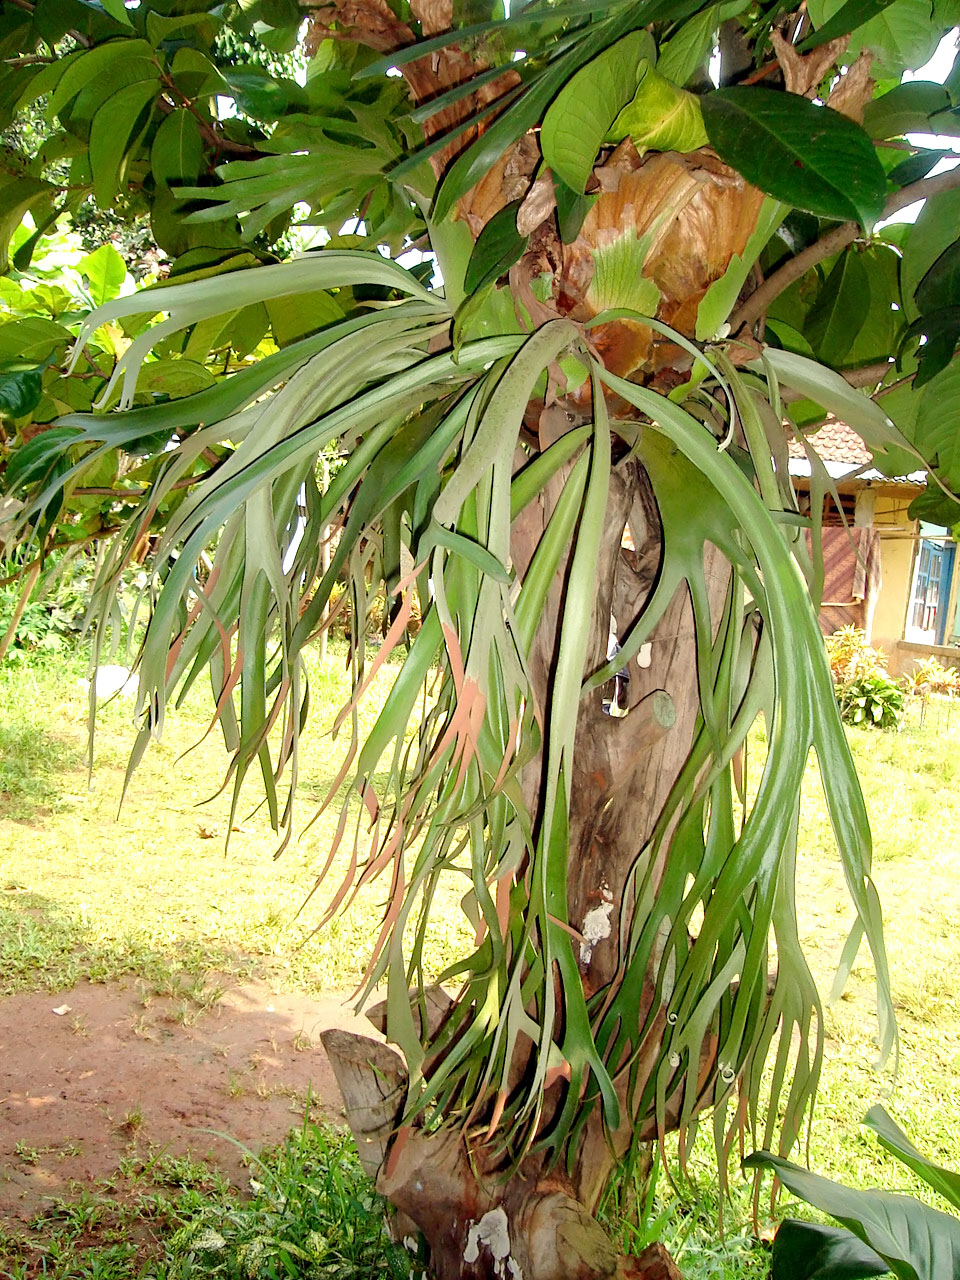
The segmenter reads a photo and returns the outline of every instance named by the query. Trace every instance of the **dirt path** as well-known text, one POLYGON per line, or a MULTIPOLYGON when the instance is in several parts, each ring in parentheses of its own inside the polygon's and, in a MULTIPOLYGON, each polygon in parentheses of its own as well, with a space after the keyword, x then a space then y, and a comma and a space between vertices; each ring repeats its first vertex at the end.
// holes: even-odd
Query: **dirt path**
POLYGON ((206 1131, 226 1134, 253 1151, 281 1140, 303 1116, 309 1093, 332 1121, 341 1120, 341 1098, 318 1037, 330 1025, 371 1030, 337 999, 275 994, 262 984, 234 985, 208 1010, 173 998, 147 997, 133 985, 83 983, 67 992, 20 995, 0 1001, 0 1223, 26 1222, 53 1197, 74 1193, 116 1173, 123 1158, 150 1159, 162 1151, 211 1161, 240 1187, 247 1181, 242 1154, 231 1141, 206 1131))

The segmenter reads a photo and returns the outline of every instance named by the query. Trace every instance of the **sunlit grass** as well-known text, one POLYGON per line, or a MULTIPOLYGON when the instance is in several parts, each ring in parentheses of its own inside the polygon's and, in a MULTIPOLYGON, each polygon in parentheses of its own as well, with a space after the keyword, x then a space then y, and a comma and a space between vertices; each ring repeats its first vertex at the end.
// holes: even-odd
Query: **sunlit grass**
MULTIPOLYGON (((103 706, 98 719, 92 785, 82 762, 87 732, 87 699, 78 682, 82 667, 0 670, 0 719, 16 737, 7 768, 35 769, 48 791, 56 782, 59 800, 53 813, 45 790, 32 808, 25 792, 14 807, 0 801, 0 962, 0 993, 37 986, 61 987, 83 974, 99 980, 132 972, 155 979, 171 968, 249 970, 252 958, 282 981, 307 989, 341 989, 360 981, 382 912, 387 880, 371 886, 348 911, 317 930, 347 854, 341 856, 325 884, 310 897, 335 832, 340 799, 308 827, 333 780, 345 749, 345 740, 332 741, 328 730, 349 689, 342 657, 312 671, 312 716, 303 744, 296 830, 304 833, 275 858, 277 844, 251 778, 228 838, 230 794, 210 798, 225 776, 228 760, 216 731, 205 736, 209 712, 203 689, 192 693, 182 710, 169 714, 161 740, 150 746, 121 803, 124 773, 134 735, 131 703, 116 700, 103 706), (32 753, 25 759, 18 745, 29 741, 32 753)), ((457 907, 458 884, 441 889, 440 910, 425 955, 435 974, 462 952, 467 934, 457 907)), ((360 731, 369 726, 391 675, 380 675, 360 711, 360 731)))

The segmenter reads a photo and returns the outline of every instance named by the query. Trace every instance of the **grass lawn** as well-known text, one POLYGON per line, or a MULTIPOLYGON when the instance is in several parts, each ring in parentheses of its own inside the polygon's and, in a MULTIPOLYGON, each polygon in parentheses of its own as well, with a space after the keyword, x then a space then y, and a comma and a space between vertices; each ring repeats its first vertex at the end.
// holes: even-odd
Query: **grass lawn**
MULTIPOLYGON (((119 807, 132 731, 130 704, 116 700, 100 712, 92 788, 88 788, 85 760, 87 707, 79 659, 8 665, 0 671, 0 994, 67 987, 82 975, 98 979, 131 977, 202 1003, 221 973, 258 976, 297 990, 346 989, 359 979, 380 906, 376 885, 344 915, 318 932, 324 889, 303 908, 336 824, 336 805, 274 860, 275 840, 252 790, 224 852, 230 796, 203 803, 223 775, 226 757, 215 733, 204 738, 208 705, 198 693, 169 721, 162 742, 152 745, 119 807)), ((960 1168, 960 1012, 956 987, 957 922, 960 911, 960 709, 933 706, 921 727, 915 706, 902 732, 849 731, 874 828, 876 880, 885 909, 887 941, 901 1035, 899 1071, 880 1075, 874 1067, 876 1028, 869 957, 863 948, 842 999, 826 1010, 827 1058, 809 1160, 820 1173, 857 1185, 916 1190, 904 1168, 883 1156, 857 1123, 870 1104, 881 1100, 929 1156, 960 1168)), ((821 990, 827 991, 852 918, 813 763, 802 819, 799 900, 804 941, 821 990)), ((665 1213, 662 1231, 689 1276, 764 1275, 767 1257, 738 1238, 748 1193, 740 1194, 726 1244, 713 1244, 715 1204, 705 1155, 693 1161, 700 1192, 674 1199, 663 1182, 654 1214, 665 1213)), ((313 677, 313 723, 301 764, 300 830, 313 814, 340 762, 342 747, 318 730, 331 721, 348 685, 336 658, 313 677)), ((233 1201, 208 1188, 181 1219, 177 1207, 157 1211, 168 1239, 183 1241, 208 1228, 220 1239, 231 1235, 209 1215, 241 1213, 233 1201)), ((427 950, 437 972, 470 942, 456 904, 461 888, 453 883, 427 950)), ((332 1138, 305 1132, 298 1139, 305 1160, 332 1138)), ((69 1270, 47 1269, 51 1277, 87 1276, 74 1259, 69 1270)), ((117 1278, 142 1274, 118 1256, 117 1278)), ((143 1276, 214 1273, 153 1269, 143 1276)), ((0 1266, 0 1278, 32 1275, 0 1266)), ((373 688, 364 717, 384 693, 373 688)))
MULTIPOLYGON (((207 803, 224 778, 228 759, 217 731, 207 734, 209 710, 203 691, 194 692, 182 709, 171 716, 161 740, 151 744, 121 803, 126 766, 134 736, 130 703, 117 699, 102 706, 98 719, 92 787, 86 771, 87 707, 80 663, 0 668, 0 920, 0 994, 37 986, 61 989, 83 974, 101 980, 133 972, 164 988, 173 978, 199 980, 209 970, 262 973, 305 990, 350 990, 362 976, 371 934, 378 926, 383 886, 375 885, 351 909, 317 931, 337 884, 336 866, 305 907, 338 823, 340 797, 275 859, 277 841, 251 781, 227 840, 231 797, 227 791, 207 803)), ((350 688, 341 661, 332 660, 312 675, 312 716, 318 732, 308 734, 301 757, 298 833, 313 819, 342 759, 346 743, 318 730, 330 724, 350 688)), ((449 885, 451 911, 441 910, 427 953, 436 973, 463 950, 470 926, 458 924, 458 885, 449 885)), ((387 673, 376 681, 360 716, 361 731, 386 689, 387 673)))

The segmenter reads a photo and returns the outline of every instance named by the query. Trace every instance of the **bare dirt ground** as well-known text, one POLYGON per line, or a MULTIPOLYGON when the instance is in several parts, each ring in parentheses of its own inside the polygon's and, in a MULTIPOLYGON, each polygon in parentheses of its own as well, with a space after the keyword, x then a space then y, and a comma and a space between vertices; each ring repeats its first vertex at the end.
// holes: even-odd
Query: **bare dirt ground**
POLYGON ((147 997, 139 986, 83 983, 66 992, 19 995, 0 1001, 0 1221, 12 1226, 27 1222, 51 1200, 117 1174, 122 1160, 188 1155, 211 1162, 239 1187, 249 1178, 238 1142, 253 1152, 281 1140, 304 1116, 309 1096, 332 1122, 342 1120, 340 1095, 319 1040, 320 1031, 335 1025, 370 1032, 370 1026, 338 999, 273 993, 263 984, 234 985, 209 1009, 168 997, 147 997))

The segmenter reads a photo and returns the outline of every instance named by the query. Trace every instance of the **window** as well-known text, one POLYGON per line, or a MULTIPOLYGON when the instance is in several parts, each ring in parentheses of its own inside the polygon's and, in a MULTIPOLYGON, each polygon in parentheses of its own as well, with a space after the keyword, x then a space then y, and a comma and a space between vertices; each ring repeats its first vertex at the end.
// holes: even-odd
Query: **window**
POLYGON ((905 638, 909 641, 933 644, 943 644, 955 549, 955 544, 949 540, 923 538, 920 543, 915 563, 913 586, 908 613, 905 638))

